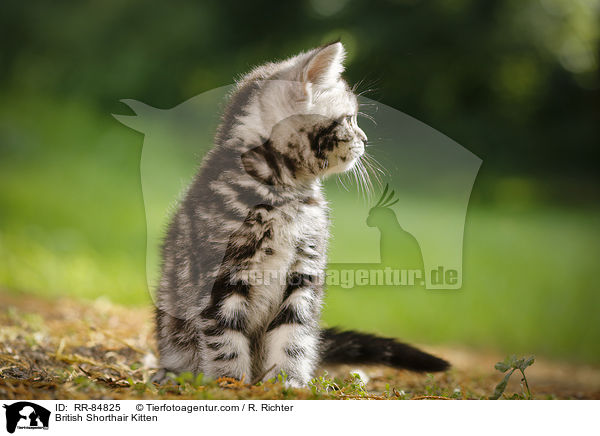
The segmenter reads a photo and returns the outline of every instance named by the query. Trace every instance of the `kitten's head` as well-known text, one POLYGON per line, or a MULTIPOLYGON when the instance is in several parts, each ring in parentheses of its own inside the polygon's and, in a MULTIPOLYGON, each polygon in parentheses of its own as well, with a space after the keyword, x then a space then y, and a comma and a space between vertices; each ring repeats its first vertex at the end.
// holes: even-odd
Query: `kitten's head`
MULTIPOLYGON (((345 52, 341 43, 337 42, 298 55, 279 63, 261 66, 249 74, 238 84, 237 99, 242 109, 236 117, 236 122, 232 127, 236 136, 248 143, 261 141, 259 145, 243 154, 242 160, 248 173, 270 184, 276 183, 278 178, 286 184, 298 180, 305 180, 345 171, 352 168, 358 158, 363 155, 367 138, 357 123, 358 102, 356 97, 341 76, 345 52), (243 105, 239 96, 245 96, 243 105)), ((231 102, 236 101, 235 93, 231 102)))

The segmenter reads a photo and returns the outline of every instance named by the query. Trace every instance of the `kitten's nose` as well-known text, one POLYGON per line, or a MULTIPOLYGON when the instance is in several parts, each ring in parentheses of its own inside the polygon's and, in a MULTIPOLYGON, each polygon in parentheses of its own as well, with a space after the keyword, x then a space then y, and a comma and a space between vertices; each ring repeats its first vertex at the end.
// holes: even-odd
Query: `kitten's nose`
POLYGON ((361 141, 366 145, 368 139, 366 135, 363 130, 358 127, 356 128, 356 132, 361 141))

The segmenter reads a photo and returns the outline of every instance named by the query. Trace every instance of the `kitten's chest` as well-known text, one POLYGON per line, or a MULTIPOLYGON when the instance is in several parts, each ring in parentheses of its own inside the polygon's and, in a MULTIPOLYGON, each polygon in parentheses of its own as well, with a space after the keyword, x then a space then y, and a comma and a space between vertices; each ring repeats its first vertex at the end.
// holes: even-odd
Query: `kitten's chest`
POLYGON ((281 305, 289 274, 299 267, 298 259, 300 253, 304 252, 306 247, 315 245, 314 241, 317 236, 326 232, 327 220, 324 210, 314 207, 291 205, 275 209, 270 217, 270 229, 271 237, 265 239, 260 254, 252 261, 251 269, 255 278, 250 293, 250 303, 254 313, 257 326, 270 322, 281 305))
POLYGON ((267 245, 271 250, 266 251, 271 254, 265 257, 263 265, 277 265, 284 270, 289 272, 297 263, 298 257, 310 247, 315 247, 316 241, 327 237, 327 217, 323 208, 303 205, 291 205, 277 210, 273 216, 273 236, 267 245))

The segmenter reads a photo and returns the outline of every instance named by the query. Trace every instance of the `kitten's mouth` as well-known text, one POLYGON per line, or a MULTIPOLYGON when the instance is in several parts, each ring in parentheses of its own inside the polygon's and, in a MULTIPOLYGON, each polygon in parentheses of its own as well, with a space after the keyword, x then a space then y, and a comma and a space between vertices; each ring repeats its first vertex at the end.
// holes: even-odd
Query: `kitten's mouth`
POLYGON ((360 156, 359 157, 363 155, 365 151, 365 149, 364 145, 361 144, 361 145, 351 147, 350 150, 358 156, 360 156))
POLYGON ((351 147, 350 146, 350 151, 348 157, 354 160, 359 158, 365 153, 365 149, 363 145, 356 145, 351 147))
POLYGON ((358 160, 364 153, 364 148, 359 146, 356 146, 349 148, 348 152, 344 155, 339 157, 338 160, 339 163, 335 171, 336 172, 344 172, 349 170, 355 165, 358 160))

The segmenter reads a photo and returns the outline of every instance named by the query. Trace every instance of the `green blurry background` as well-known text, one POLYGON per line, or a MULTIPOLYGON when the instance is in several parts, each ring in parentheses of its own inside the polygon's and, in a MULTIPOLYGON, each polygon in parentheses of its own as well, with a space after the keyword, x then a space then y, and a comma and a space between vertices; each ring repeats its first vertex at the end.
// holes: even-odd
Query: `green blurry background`
POLYGON ((295 2, 172 1, 153 4, 139 0, 108 0, 80 2, 4 1, 0 8, 0 292, 27 292, 49 297, 63 295, 87 299, 103 296, 121 304, 144 305, 151 303, 145 280, 146 221, 138 168, 144 136, 119 124, 110 113, 131 113, 119 100, 130 97, 160 108, 170 108, 200 93, 227 84, 254 65, 340 38, 349 52, 346 78, 371 91, 366 95, 421 120, 476 153, 484 161, 473 191, 465 228, 464 283, 461 291, 392 290, 388 288, 330 289, 324 312, 325 323, 374 331, 414 342, 456 344, 512 352, 527 352, 573 361, 600 363, 599 275, 600 242, 599 175, 600 113, 599 34, 600 0, 493 1, 457 0, 417 1, 314 0, 295 2))

